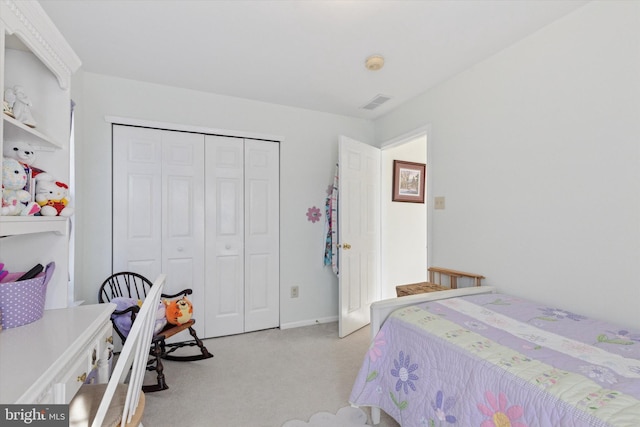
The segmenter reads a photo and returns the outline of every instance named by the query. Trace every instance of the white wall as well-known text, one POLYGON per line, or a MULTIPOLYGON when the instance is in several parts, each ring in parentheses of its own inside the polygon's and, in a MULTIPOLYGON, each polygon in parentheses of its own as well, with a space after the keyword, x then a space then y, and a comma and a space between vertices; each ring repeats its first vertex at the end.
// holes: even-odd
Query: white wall
POLYGON ((110 129, 103 116, 109 115, 284 136, 281 152, 281 278, 282 324, 295 324, 337 315, 337 279, 322 264, 322 224, 308 222, 304 213, 311 206, 321 207, 336 161, 337 137, 340 133, 367 142, 383 142, 429 124, 431 194, 446 196, 446 210, 430 212, 432 223, 432 264, 481 273, 493 284, 506 291, 629 325, 638 323, 637 302, 640 297, 640 196, 639 141, 640 123, 640 2, 605 1, 593 2, 377 120, 373 125, 367 121, 86 73, 75 75, 72 96, 78 103, 76 128, 78 177, 76 188, 76 298, 94 302, 99 284, 110 272, 111 240, 110 129), (291 285, 300 285, 300 299, 288 298, 291 285))
POLYGON ((382 244, 382 257, 381 286, 383 299, 396 297, 395 286, 426 281, 427 271, 427 204, 392 202, 392 192, 393 160, 401 160, 422 163, 427 163, 427 146, 426 135, 405 143, 382 150, 382 204, 381 208, 382 232, 381 236, 382 244))
POLYGON ((446 210, 433 212, 433 264, 486 275, 486 283, 498 286, 501 290, 630 326, 640 322, 640 155, 640 2, 609 1, 591 3, 397 109, 376 122, 376 140, 383 141, 429 123, 432 131, 429 139, 433 194, 446 196, 446 210))
POLYGON ((369 121, 158 85, 115 78, 86 72, 78 74, 73 83, 79 122, 76 137, 78 161, 77 206, 76 299, 96 302, 98 287, 111 271, 111 129, 104 116, 116 116, 285 137, 281 147, 281 324, 296 324, 337 317, 337 280, 329 267, 324 267, 322 261, 324 239, 322 222, 313 224, 307 221, 306 212, 313 205, 323 209, 327 186, 331 184, 337 159, 337 141, 340 133, 370 144, 373 140, 373 124, 369 121), (291 285, 299 285, 299 299, 288 298, 291 285))

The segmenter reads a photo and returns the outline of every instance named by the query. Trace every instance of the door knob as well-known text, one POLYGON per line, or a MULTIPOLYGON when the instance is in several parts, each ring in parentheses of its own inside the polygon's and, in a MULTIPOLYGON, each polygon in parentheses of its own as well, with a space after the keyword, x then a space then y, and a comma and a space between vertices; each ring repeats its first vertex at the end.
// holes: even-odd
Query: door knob
POLYGON ((225 247, 225 249, 229 250, 230 248, 231 250, 231 245, 230 244, 226 244, 225 247))
POLYGON ((351 248, 351 245, 347 243, 344 243, 346 244, 338 245, 338 247, 342 247, 343 249, 347 250, 351 248))

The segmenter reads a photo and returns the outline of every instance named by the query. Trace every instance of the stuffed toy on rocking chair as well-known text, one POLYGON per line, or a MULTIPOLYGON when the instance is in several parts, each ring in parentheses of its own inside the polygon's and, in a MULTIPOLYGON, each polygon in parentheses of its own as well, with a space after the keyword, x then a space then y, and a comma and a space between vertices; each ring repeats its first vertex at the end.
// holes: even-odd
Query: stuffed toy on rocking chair
MULTIPOLYGON (((192 317, 193 313, 192 305, 186 296, 192 294, 192 289, 186 289, 174 295, 161 294, 163 299, 159 304, 156 314, 156 323, 150 351, 150 359, 146 370, 155 370, 157 374, 157 384, 143 386, 143 392, 151 392, 164 390, 169 388, 165 380, 162 359, 176 361, 192 361, 205 359, 213 357, 198 337, 193 327, 195 321, 192 317), (167 339, 182 331, 188 330, 192 337, 191 341, 172 343, 166 343, 167 339), (200 354, 181 356, 171 354, 181 347, 198 346, 200 354)), ((144 297, 145 297, 153 283, 140 274, 128 272, 121 272, 112 275, 104 281, 100 288, 98 299, 100 303, 110 302, 116 304, 116 309, 111 316, 114 329, 124 343, 144 297)))

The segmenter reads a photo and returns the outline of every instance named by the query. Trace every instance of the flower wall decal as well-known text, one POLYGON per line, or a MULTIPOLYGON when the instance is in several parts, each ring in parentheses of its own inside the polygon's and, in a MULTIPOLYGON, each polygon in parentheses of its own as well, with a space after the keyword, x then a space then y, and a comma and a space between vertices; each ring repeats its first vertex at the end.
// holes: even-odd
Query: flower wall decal
POLYGON ((309 221, 313 223, 319 221, 322 215, 320 211, 320 209, 315 206, 308 208, 306 215, 308 220, 309 221))

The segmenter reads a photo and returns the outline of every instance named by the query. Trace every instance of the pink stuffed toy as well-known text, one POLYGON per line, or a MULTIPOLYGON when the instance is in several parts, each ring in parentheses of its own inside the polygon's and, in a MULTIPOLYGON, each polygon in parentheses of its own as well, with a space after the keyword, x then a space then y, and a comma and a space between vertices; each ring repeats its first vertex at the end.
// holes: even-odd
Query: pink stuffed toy
POLYGON ((22 164, 15 159, 4 157, 2 165, 2 207, 0 213, 3 215, 13 216, 20 215, 22 216, 33 215, 40 211, 40 207, 35 203, 31 201, 31 194, 23 189, 27 185, 28 179, 27 174, 22 164))

